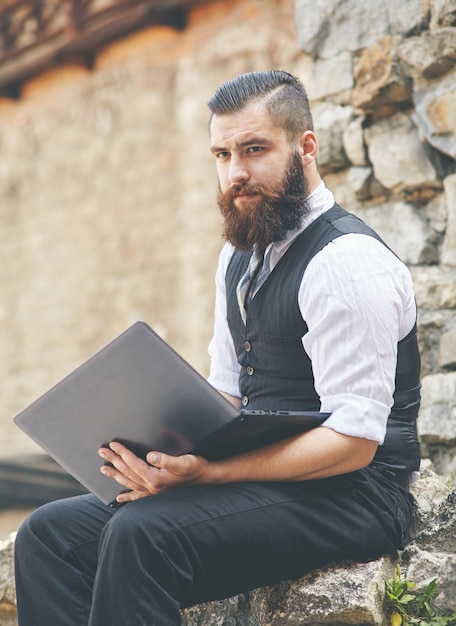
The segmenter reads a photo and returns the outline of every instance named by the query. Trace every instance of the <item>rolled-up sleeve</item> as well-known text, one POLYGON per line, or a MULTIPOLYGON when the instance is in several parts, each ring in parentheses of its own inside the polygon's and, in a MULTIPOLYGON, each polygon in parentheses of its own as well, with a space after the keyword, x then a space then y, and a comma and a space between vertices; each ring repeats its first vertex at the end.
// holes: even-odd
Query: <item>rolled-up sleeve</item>
POLYGON ((329 244, 309 262, 299 293, 300 309, 310 331, 303 337, 303 345, 312 362, 316 390, 321 399, 321 410, 332 414, 324 425, 340 433, 374 440, 381 444, 384 439, 387 421, 393 401, 398 343, 412 328, 416 318, 416 310, 411 279, 407 268, 383 244, 366 235, 351 234, 340 237, 329 244))

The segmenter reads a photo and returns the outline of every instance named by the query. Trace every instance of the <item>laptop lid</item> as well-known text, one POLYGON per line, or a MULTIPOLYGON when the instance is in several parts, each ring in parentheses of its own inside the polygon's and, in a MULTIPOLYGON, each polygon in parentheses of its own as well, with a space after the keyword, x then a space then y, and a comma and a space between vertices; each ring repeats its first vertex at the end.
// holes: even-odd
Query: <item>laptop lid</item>
MULTIPOLYGON (((236 441, 241 442, 248 423, 252 427, 248 412, 241 412, 233 406, 144 322, 136 322, 71 373, 14 417, 15 423, 90 491, 106 504, 112 503, 123 488, 112 480, 102 475, 99 470, 103 462, 97 453, 98 448, 114 440, 120 441, 143 458, 148 451, 157 450, 176 456, 193 450, 212 458, 220 458, 236 452, 236 441)), ((313 428, 315 419, 322 421, 325 415, 316 413, 304 413, 304 419, 311 419, 313 428)), ((264 438, 251 436, 249 447, 256 447, 255 441, 261 446, 264 438)), ((263 412, 255 411, 253 419, 258 419, 263 412)), ((267 412, 269 422, 273 419, 267 412)), ((274 433, 273 439, 280 437, 274 433)))

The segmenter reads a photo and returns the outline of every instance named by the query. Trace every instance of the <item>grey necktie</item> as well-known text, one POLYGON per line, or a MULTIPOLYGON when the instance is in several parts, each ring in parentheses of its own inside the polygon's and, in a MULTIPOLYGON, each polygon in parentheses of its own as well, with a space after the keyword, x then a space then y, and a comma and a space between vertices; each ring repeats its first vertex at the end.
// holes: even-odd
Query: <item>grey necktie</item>
POLYGON ((246 271, 238 283, 236 291, 239 308, 244 324, 246 323, 246 299, 261 266, 263 261, 264 255, 255 248, 252 254, 246 271))

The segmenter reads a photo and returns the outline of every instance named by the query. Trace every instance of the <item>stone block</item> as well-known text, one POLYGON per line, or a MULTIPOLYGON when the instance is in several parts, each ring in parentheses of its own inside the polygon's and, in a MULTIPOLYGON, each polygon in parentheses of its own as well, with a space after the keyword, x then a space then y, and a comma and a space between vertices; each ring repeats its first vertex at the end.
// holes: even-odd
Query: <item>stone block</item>
POLYGON ((421 77, 427 80, 434 79, 446 73, 452 69, 456 62, 456 42, 453 28, 444 28, 433 32, 426 32, 418 36, 403 40, 398 49, 398 56, 411 69, 412 73, 415 77, 421 77))
POLYGON ((14 576, 14 545, 15 533, 11 533, 7 540, 0 542, 0 626, 17 626, 14 576))
POLYGON ((350 167, 348 174, 348 178, 347 180, 357 199, 361 201, 371 198, 371 189, 373 176, 371 167, 355 167, 350 167))
POLYGON ((342 52, 336 57, 332 57, 329 59, 315 60, 312 66, 311 72, 306 82, 306 86, 309 96, 312 101, 328 98, 330 95, 333 99, 338 95, 342 94, 353 87, 354 83, 352 62, 352 55, 348 52, 342 52))
POLYGON ((431 86, 427 86, 414 93, 415 111, 412 118, 416 124, 422 137, 437 150, 456 160, 456 71, 454 71, 439 82, 431 86))
POLYGON ((430 26, 431 31, 448 26, 456 26, 456 8, 454 0, 430 0, 430 11, 431 15, 430 26))
POLYGON ((353 115, 353 111, 352 107, 333 104, 329 102, 315 104, 313 111, 314 126, 319 144, 319 151, 318 162, 319 168, 322 173, 343 168, 348 165, 348 160, 343 148, 343 134, 346 127, 353 115))
POLYGON ((443 264, 456 267, 456 182, 456 174, 454 174, 445 178, 444 181, 445 203, 447 211, 447 218, 445 234, 443 244, 441 260, 443 264))
POLYGON ((374 45, 363 50, 355 71, 355 87, 353 91, 353 103, 355 107, 359 107, 366 113, 370 113, 374 119, 379 119, 390 115, 412 101, 410 80, 404 73, 401 65, 398 61, 397 52, 400 37, 386 36, 374 45))
POLYGON ((400 112, 390 118, 380 121, 365 130, 365 137, 370 161, 373 167, 375 176, 383 186, 392 191, 405 194, 419 193, 424 198, 428 192, 432 196, 436 191, 442 188, 438 173, 428 152, 420 139, 417 129, 410 118, 404 113, 400 112))
POLYGON ((417 266, 410 269, 413 279, 415 293, 419 308, 431 310, 446 309, 456 309, 456 269, 436 266, 417 266))
POLYGON ((304 626, 321 623, 326 625, 357 624, 372 625, 386 623, 382 610, 384 583, 392 574, 397 561, 392 557, 387 556, 373 562, 363 564, 346 562, 338 566, 323 568, 296 581, 288 581, 275 586, 256 590, 229 600, 199 605, 184 612, 183 626, 218 626, 222 623, 243 626, 258 624, 265 626, 304 626))
POLYGON ((389 202, 389 203, 357 210, 356 213, 373 228, 406 264, 416 265, 428 261, 429 249, 429 239, 432 238, 433 232, 421 217, 417 210, 410 203, 402 202, 389 202))
POLYGON ((387 34, 407 34, 420 26, 426 14, 426 4, 419 0, 403 0, 399 3, 395 0, 364 1, 352 0, 296 0, 296 20, 298 31, 299 44, 302 50, 315 58, 332 58, 345 51, 354 52, 373 45, 387 34))
MULTIPOLYGON (((434 467, 430 459, 424 458, 421 463, 419 480, 412 484, 411 491, 415 499, 416 505, 415 524, 414 522, 413 533, 415 535, 425 529, 429 523, 431 523, 439 506, 444 504, 452 491, 439 476, 436 472, 434 467)), ((413 552, 413 544, 406 548, 406 554, 413 552)))
POLYGON ((449 445, 456 440, 456 372, 450 372, 448 373, 441 373, 424 376, 422 380, 422 400, 418 425, 418 431, 421 439, 427 444, 432 444, 449 445))
POLYGON ((343 135, 342 137, 345 153, 350 161, 353 165, 362 167, 368 165, 366 146, 364 140, 364 134, 363 125, 364 121, 362 117, 357 117, 349 122, 343 131, 343 135))
MULTIPOLYGON (((447 496, 444 501, 435 506, 433 515, 428 520, 426 526, 417 532, 412 544, 405 550, 412 549, 416 546, 423 550, 434 553, 444 553, 452 555, 456 554, 456 490, 452 489, 447 496)), ((453 598, 456 598, 456 579, 453 579, 453 598)))
POLYGON ((456 369, 456 328, 452 328, 450 331, 443 333, 440 339, 439 360, 439 366, 443 368, 456 369))

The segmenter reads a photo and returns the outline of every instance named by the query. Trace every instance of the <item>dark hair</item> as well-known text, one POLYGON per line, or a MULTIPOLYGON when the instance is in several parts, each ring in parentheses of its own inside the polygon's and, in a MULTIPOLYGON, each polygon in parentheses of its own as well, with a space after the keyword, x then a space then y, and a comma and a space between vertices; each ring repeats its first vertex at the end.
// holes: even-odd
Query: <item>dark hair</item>
POLYGON ((263 72, 250 72, 239 76, 221 85, 207 103, 212 116, 235 113, 241 110, 253 101, 261 102, 279 127, 284 128, 291 139, 295 139, 307 130, 313 130, 313 123, 308 98, 303 84, 294 76, 285 71, 277 70, 263 72))

